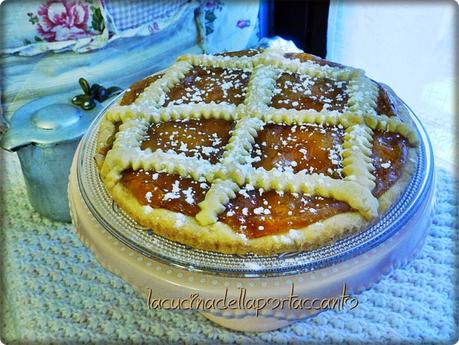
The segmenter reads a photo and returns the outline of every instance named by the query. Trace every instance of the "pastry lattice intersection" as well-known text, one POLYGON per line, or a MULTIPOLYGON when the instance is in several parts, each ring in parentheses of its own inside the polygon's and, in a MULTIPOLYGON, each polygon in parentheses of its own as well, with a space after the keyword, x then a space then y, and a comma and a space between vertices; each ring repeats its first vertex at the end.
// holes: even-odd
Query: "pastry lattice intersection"
POLYGON ((139 222, 157 229, 167 237, 199 248, 227 252, 253 252, 262 254, 307 248, 335 238, 335 234, 358 228, 375 218, 383 209, 374 191, 377 186, 373 145, 375 133, 389 133, 413 146, 418 142, 415 132, 394 113, 381 86, 371 80, 360 70, 335 64, 304 54, 288 54, 270 49, 231 55, 187 55, 180 57, 174 65, 141 85, 135 86, 108 112, 99 129, 100 172, 104 183, 115 199, 139 222))

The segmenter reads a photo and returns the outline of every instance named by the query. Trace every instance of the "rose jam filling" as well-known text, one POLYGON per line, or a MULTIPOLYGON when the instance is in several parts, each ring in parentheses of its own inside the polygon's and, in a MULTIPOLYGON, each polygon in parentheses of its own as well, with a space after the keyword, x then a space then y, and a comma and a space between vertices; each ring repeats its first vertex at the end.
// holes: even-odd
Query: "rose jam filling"
POLYGON ((391 98, 383 88, 379 85, 378 86, 378 90, 377 105, 376 110, 378 114, 383 114, 389 116, 394 116, 395 114, 395 106, 391 98))
POLYGON ((400 177, 407 159, 408 149, 408 141, 399 134, 386 132, 376 131, 374 133, 372 157, 372 162, 375 168, 373 173, 376 178, 375 182, 376 185, 372 192, 375 197, 379 197, 393 185, 400 177))
POLYGON ((296 110, 311 109, 318 111, 327 110, 331 111, 335 110, 339 111, 343 111, 348 100, 348 95, 346 91, 347 85, 347 81, 336 81, 326 78, 311 77, 306 75, 301 75, 294 73, 282 73, 276 82, 276 87, 274 91, 274 95, 271 101, 271 106, 275 108, 296 109, 296 110))
POLYGON ((317 196, 307 196, 294 193, 285 193, 273 191, 264 192, 245 187, 238 193, 237 197, 233 199, 226 205, 226 209, 219 217, 220 221, 230 226, 234 231, 245 234, 249 238, 256 238, 268 235, 278 234, 286 232, 292 229, 301 229, 313 223, 323 220, 340 213, 351 211, 351 208, 346 203, 338 201, 334 199, 317 196))
POLYGON ((194 66, 192 70, 188 72, 180 83, 171 88, 166 97, 164 105, 172 104, 176 105, 190 103, 198 103, 202 102, 207 103, 213 102, 217 103, 226 102, 231 104, 238 105, 244 101, 246 90, 251 73, 238 69, 219 68, 194 66))
POLYGON ((164 151, 172 150, 179 154, 184 154, 188 157, 193 157, 208 160, 214 165, 221 158, 224 148, 228 142, 235 124, 234 122, 221 119, 196 119, 191 120, 184 120, 155 123, 150 126, 147 132, 145 140, 141 143, 141 149, 145 150, 148 148, 154 151, 160 149, 164 151))
POLYGON ((131 85, 128 90, 124 93, 123 97, 120 103, 121 106, 129 105, 135 102, 135 101, 142 92, 149 86, 154 82, 159 79, 164 75, 162 74, 155 74, 157 75, 150 76, 131 85))
POLYGON ((198 204, 203 201, 206 193, 210 186, 207 182, 198 182, 191 178, 184 178, 179 175, 140 170, 135 172, 131 169, 123 172, 121 182, 131 192, 141 205, 149 206, 152 208, 164 208, 176 212, 180 212, 190 216, 195 216, 200 210, 198 204))
POLYGON ((344 130, 342 126, 325 126, 313 124, 289 126, 269 123, 259 133, 253 148, 252 155, 255 162, 254 167, 262 167, 268 171, 274 168, 279 170, 295 172, 305 170, 309 173, 322 173, 335 178, 340 178, 342 169, 341 162, 341 158, 342 144, 344 136, 344 130))

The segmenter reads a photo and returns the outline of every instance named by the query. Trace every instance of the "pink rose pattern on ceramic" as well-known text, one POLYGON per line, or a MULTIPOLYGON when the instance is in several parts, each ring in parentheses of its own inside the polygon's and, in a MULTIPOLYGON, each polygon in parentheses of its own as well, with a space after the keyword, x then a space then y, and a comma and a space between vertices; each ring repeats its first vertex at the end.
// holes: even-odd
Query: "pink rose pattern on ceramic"
POLYGON ((60 41, 75 40, 99 34, 104 30, 105 26, 103 22, 103 18, 100 8, 81 1, 55 0, 48 0, 47 2, 40 5, 36 16, 32 13, 28 13, 29 21, 36 26, 37 32, 39 36, 34 37, 36 41, 42 41, 53 42, 60 41))

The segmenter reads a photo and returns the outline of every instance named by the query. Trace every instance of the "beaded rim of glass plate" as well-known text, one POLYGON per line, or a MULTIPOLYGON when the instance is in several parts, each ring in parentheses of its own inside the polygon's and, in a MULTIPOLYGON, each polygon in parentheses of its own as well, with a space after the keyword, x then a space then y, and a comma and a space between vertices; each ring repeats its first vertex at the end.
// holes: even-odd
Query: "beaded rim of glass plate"
POLYGON ((258 256, 253 254, 239 255, 226 254, 195 249, 160 236, 138 224, 120 208, 116 204, 107 192, 100 178, 94 159, 98 124, 108 109, 122 94, 110 102, 101 112, 93 122, 82 140, 77 163, 77 179, 79 190, 86 205, 96 220, 113 236, 133 250, 149 258, 175 267, 197 272, 236 277, 261 277, 291 275, 319 269, 344 261, 372 249, 398 232, 411 217, 427 194, 433 179, 433 162, 431 145, 425 130, 412 110, 404 103, 411 116, 411 120, 420 138, 418 160, 416 170, 402 197, 384 214, 363 231, 350 235, 331 244, 313 250, 278 254, 270 256, 258 256))

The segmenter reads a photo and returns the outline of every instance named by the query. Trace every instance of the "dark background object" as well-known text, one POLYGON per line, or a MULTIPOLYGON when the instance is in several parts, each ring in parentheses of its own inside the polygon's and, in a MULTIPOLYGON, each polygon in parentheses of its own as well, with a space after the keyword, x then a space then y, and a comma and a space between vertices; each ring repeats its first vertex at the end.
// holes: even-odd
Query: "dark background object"
POLYGON ((261 16, 263 17, 261 34, 264 36, 280 36, 286 39, 291 40, 301 49, 309 53, 325 58, 326 54, 328 16, 329 6, 329 1, 311 0, 266 0, 262 2, 261 16))

